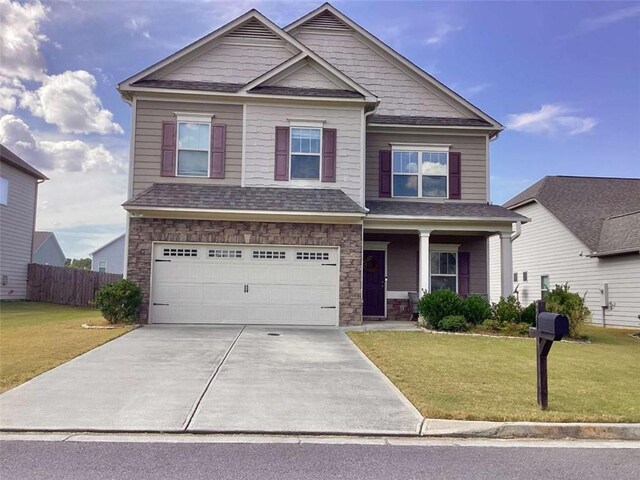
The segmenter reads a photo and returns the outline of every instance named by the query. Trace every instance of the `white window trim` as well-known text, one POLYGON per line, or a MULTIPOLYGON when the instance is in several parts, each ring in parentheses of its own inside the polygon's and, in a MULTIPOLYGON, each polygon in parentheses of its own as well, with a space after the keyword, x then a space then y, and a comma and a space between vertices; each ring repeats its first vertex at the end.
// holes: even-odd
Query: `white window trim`
POLYGON ((107 260, 100 260, 98 263, 98 272, 107 273, 107 260), (103 268, 104 270, 104 271, 102 270, 103 268))
POLYGON ((288 163, 289 168, 288 175, 289 181, 301 185, 316 185, 321 182, 322 174, 322 162, 323 140, 323 126, 307 126, 293 125, 290 121, 289 142, 289 154, 288 163), (320 146, 318 154, 313 154, 298 152, 294 153, 292 150, 292 143, 293 137, 291 131, 292 128, 311 129, 315 129, 320 130, 320 146), (319 173, 317 179, 311 179, 293 178, 291 174, 292 166, 292 155, 317 155, 319 159, 319 173))
POLYGON ((209 178, 211 173, 211 132, 213 115, 204 115, 194 114, 175 112, 177 120, 176 127, 176 147, 175 170, 175 176, 185 178, 209 178), (206 150, 182 149, 179 146, 179 132, 181 123, 208 124, 208 138, 207 161, 207 175, 189 175, 179 174, 179 154, 180 150, 189 151, 197 151, 202 152, 206 150))
POLYGON ((391 155, 391 198, 421 198, 437 200, 447 199, 449 196, 449 175, 450 165, 449 156, 451 145, 437 144, 418 144, 396 143, 390 143, 392 148, 391 155), (422 172, 422 163, 423 161, 422 154, 426 152, 443 153, 447 153, 446 170, 445 195, 438 197, 424 197, 422 191, 422 180, 423 176, 436 176, 434 175, 424 175, 422 172), (398 173, 394 172, 393 154, 395 151, 402 152, 418 152, 418 158, 417 173, 398 173), (413 196, 395 195, 393 178, 395 175, 410 176, 418 176, 418 196, 413 196))
POLYGON ((301 119, 288 119, 289 124, 290 128, 320 128, 320 129, 324 128, 325 120, 317 120, 309 119, 311 120, 301 119))
MULTIPOLYGON (((448 253, 455 254, 456 258, 456 269, 455 274, 434 274, 429 271, 429 284, 433 286, 432 278, 433 276, 448 277, 455 277, 455 292, 458 293, 459 260, 459 249, 460 245, 452 244, 430 244, 430 255, 434 253, 440 254, 441 253, 448 253)), ((431 259, 430 262, 430 269, 431 267, 431 259)))
POLYGON ((0 205, 7 206, 8 206, 9 196, 9 181, 7 178, 3 177, 0 176, 0 185, 0 189, 5 188, 3 193, 0 197, 0 205), (3 185, 5 187, 1 187, 3 185))

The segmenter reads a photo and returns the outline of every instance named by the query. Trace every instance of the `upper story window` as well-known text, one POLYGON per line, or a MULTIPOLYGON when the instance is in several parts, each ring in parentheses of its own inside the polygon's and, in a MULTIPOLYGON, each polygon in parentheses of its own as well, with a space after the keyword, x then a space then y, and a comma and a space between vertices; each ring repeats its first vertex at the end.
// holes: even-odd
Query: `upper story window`
POLYGON ((103 260, 99 261, 98 271, 102 273, 106 273, 107 271, 107 262, 106 260, 103 260))
POLYGON ((392 197, 401 197, 448 198, 448 172, 449 156, 448 147, 435 146, 413 147, 402 147, 394 146, 392 153, 392 197))
POLYGON ((0 177, 0 204, 5 206, 8 205, 8 195, 9 183, 7 179, 3 177, 0 177))
POLYGON ((322 128, 292 127, 290 131, 290 179, 295 180, 320 180, 321 149, 322 128))
POLYGON ((209 177, 209 167, 211 130, 211 123, 197 120, 183 120, 179 119, 177 131, 177 175, 182 176, 205 177, 209 177))

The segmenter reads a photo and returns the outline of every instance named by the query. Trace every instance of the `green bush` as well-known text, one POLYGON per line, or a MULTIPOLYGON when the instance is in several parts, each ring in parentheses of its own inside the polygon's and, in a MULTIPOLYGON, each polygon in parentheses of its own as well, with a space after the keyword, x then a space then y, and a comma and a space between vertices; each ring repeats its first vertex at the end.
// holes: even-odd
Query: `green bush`
POLYGON ((491 319, 487 319, 480 324, 479 329, 482 330, 499 332, 501 330, 502 324, 501 322, 490 318, 491 319))
POLYGON ((131 281, 123 279, 103 286, 97 293, 96 298, 96 306, 101 312, 104 318, 111 323, 132 322, 136 320, 136 311, 142 300, 142 294, 138 285, 131 281))
POLYGON ((464 316, 460 315, 451 315, 443 318, 440 327, 443 331, 459 332, 465 331, 469 328, 466 320, 464 316))
POLYGON ((566 315, 569 320, 569 336, 576 339, 580 334, 581 327, 589 320, 591 313, 589 309, 585 306, 583 297, 576 293, 570 292, 569 284, 563 285, 556 285, 554 289, 548 293, 545 302, 545 307, 547 311, 566 315))
POLYGON ((517 323, 510 323, 506 322, 508 323, 503 323, 500 329, 500 333, 509 336, 529 336, 529 331, 530 325, 526 323, 521 322, 517 323))
POLYGON ((454 315, 462 315, 462 300, 454 291, 443 289, 424 294, 418 302, 418 310, 420 314, 428 323, 432 327, 436 329, 441 329, 441 323, 444 317, 454 315))
POLYGON ((520 321, 522 309, 521 305, 514 295, 512 295, 506 298, 501 297, 498 303, 494 303, 492 306, 492 318, 500 322, 519 323, 520 321))
POLYGON ((477 295, 471 295, 464 299, 463 300, 462 310, 465 318, 468 322, 474 325, 479 325, 485 320, 491 317, 491 307, 488 301, 484 297, 477 295))
POLYGON ((535 313, 536 309, 535 302, 533 302, 522 310, 521 316, 520 318, 521 322, 525 323, 531 326, 534 326, 536 322, 536 315, 535 313))

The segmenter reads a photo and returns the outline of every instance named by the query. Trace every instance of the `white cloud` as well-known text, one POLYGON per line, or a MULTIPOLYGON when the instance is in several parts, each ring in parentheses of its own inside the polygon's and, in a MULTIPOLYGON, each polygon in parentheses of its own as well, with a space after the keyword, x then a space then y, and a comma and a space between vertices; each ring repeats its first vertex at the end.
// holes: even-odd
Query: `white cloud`
POLYGON ((95 93, 96 81, 94 76, 88 72, 81 70, 76 71, 67 71, 58 75, 46 76, 40 88, 33 92, 26 92, 23 96, 19 106, 29 109, 33 115, 43 118, 48 123, 56 125, 62 133, 89 133, 93 132, 103 134, 124 132, 122 127, 113 121, 113 115, 109 110, 104 109, 100 100, 95 93))
POLYGON ((491 87, 493 85, 490 83, 482 83, 474 85, 473 85, 469 87, 465 88, 462 89, 465 95, 465 96, 470 97, 482 92, 491 87))
POLYGON ((423 42, 427 45, 439 45, 443 43, 450 34, 457 32, 462 30, 462 26, 457 26, 452 24, 448 22, 440 22, 436 27, 432 35, 426 38, 423 42))
POLYGON ((103 144, 91 145, 79 140, 63 140, 59 141, 49 140, 38 141, 26 123, 14 115, 9 114, 0 117, 0 142, 15 153, 33 165, 37 168, 53 172, 106 172, 123 175, 126 171, 126 156, 114 156, 103 144))
POLYGON ((562 105, 556 104, 543 104, 540 109, 534 111, 508 115, 508 119, 506 125, 508 129, 530 133, 547 134, 563 134, 574 135, 589 132, 596 126, 597 122, 593 117, 585 117, 573 115, 574 111, 562 105))
POLYGON ((25 86, 17 79, 0 76, 0 111, 11 112, 17 107, 19 100, 25 92, 25 86))
POLYGON ((40 44, 48 39, 40 31, 40 23, 47 19, 48 9, 39 2, 21 4, 21 3, 8 0, 0 0, 0 48, 2 60, 0 64, 0 75, 27 80, 38 80, 44 75, 44 64, 40 50, 40 44))
POLYGON ((147 28, 150 22, 148 17, 141 16, 139 17, 132 17, 127 20, 124 26, 133 33, 138 33, 147 39, 152 38, 147 28))
POLYGON ((593 31, 629 19, 629 18, 640 17, 640 5, 634 5, 632 6, 615 10, 601 16, 584 19, 582 23, 582 29, 586 31, 593 31))

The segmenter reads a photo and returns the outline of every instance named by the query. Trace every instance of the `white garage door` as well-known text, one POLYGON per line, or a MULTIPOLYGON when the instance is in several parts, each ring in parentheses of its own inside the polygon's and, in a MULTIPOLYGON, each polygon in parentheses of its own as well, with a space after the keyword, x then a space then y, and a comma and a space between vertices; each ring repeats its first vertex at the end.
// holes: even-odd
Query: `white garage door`
POLYGON ((215 245, 155 243, 153 248, 150 323, 276 324, 287 325, 338 325, 339 250, 335 247, 257 246, 220 244, 215 245))

